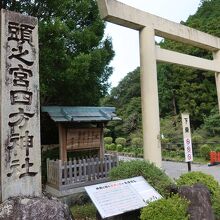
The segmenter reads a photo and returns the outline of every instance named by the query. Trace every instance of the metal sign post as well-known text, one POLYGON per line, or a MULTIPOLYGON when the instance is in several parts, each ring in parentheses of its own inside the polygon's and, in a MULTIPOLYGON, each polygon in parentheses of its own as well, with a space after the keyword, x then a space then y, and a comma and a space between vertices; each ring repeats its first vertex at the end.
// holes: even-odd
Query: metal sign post
POLYGON ((193 156, 192 145, 191 136, 190 123, 189 114, 187 113, 182 113, 182 119, 183 135, 184 144, 185 158, 185 162, 189 163, 188 164, 188 170, 190 173, 191 169, 191 163, 193 160, 193 156))

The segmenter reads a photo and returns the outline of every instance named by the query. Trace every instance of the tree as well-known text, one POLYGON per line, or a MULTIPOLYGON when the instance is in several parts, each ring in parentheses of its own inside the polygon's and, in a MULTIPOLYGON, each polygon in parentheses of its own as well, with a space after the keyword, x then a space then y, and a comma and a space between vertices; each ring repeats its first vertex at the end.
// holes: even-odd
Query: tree
POLYGON ((98 8, 95 0, 30 0, 10 1, 2 1, 2 7, 37 17, 39 21, 40 68, 41 105, 98 105, 99 99, 105 95, 109 86, 107 80, 112 73, 112 69, 109 64, 114 55, 111 40, 107 38, 103 40, 105 24, 99 17, 98 8))
POLYGON ((141 100, 140 77, 140 68, 138 68, 133 71, 127 74, 127 76, 120 82, 118 86, 112 89, 111 94, 106 97, 102 102, 103 105, 112 105, 116 107, 117 111, 117 115, 122 118, 123 121, 115 122, 109 124, 112 131, 112 136, 117 137, 121 136, 126 138, 129 142, 132 137, 127 137, 133 133, 141 132, 142 128, 141 123, 141 100))
POLYGON ((220 117, 219 112, 217 108, 216 108, 212 110, 210 115, 204 119, 204 123, 203 127, 207 130, 209 135, 212 136, 218 135, 219 137, 220 131, 220 117))

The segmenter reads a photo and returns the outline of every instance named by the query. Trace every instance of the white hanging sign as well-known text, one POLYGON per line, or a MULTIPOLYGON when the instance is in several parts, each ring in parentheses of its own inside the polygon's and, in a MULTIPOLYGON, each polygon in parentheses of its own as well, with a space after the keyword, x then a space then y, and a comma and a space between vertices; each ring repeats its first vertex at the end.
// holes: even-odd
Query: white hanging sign
POLYGON ((191 136, 190 123, 189 114, 187 113, 182 113, 182 119, 183 135, 184 144, 185 158, 185 162, 189 162, 193 161, 193 157, 192 144, 191 136))

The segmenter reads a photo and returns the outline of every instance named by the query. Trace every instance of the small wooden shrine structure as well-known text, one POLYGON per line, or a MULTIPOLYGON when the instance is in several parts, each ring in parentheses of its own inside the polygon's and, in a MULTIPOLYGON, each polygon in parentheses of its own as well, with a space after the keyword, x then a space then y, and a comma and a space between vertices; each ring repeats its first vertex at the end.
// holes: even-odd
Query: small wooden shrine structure
POLYGON ((55 106, 48 106, 46 107, 42 107, 42 112, 47 112, 52 120, 58 124, 59 134, 59 140, 60 160, 55 161, 49 160, 47 162, 47 182, 52 186, 60 190, 64 190, 80 186, 94 184, 94 183, 103 182, 111 168, 117 165, 117 158, 112 156, 104 156, 104 128, 107 123, 112 120, 121 120, 116 116, 114 107, 77 107, 55 106), (72 152, 90 150, 96 150, 98 151, 98 157, 94 158, 84 158, 68 161, 67 156, 67 152, 72 152))
POLYGON ((49 106, 45 107, 42 107, 42 111, 48 113, 52 120, 58 124, 59 132, 60 159, 61 161, 67 161, 67 151, 79 151, 91 149, 99 149, 99 157, 103 159, 104 153, 103 131, 106 124, 110 121, 119 119, 114 112, 115 112, 115 107, 77 107, 55 106, 49 106))

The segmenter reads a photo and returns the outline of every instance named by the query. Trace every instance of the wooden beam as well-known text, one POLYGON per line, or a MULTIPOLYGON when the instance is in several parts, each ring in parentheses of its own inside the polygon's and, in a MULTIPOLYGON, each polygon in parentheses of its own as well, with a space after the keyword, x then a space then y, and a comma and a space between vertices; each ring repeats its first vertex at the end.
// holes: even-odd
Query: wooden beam
POLYGON ((210 60, 193 56, 180 53, 164 49, 162 49, 158 46, 155 47, 156 53, 156 57, 157 61, 165 62, 168 63, 172 63, 181 65, 203 70, 216 72, 220 72, 220 67, 219 63, 215 60, 210 60))
POLYGON ((189 44, 195 46, 212 51, 216 51, 220 49, 220 38, 211 35, 197 30, 168 20, 137 9, 129 6, 117 1, 113 0, 97 0, 101 16, 101 17, 107 21, 127 27, 132 29, 139 30, 145 27, 150 27, 154 29, 156 35, 162 37, 189 44))

